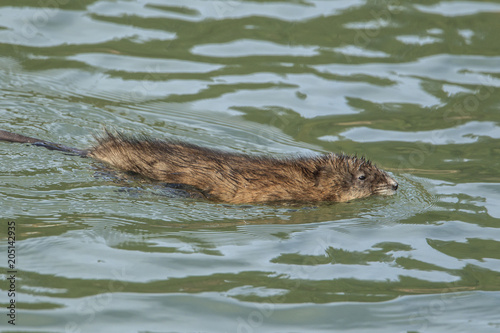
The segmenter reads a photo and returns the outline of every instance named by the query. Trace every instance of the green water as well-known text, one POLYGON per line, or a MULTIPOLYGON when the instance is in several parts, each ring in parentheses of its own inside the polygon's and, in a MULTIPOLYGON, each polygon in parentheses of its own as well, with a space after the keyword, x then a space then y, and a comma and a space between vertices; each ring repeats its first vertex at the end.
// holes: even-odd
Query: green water
POLYGON ((88 147, 104 127, 161 138, 168 137, 237 152, 282 156, 333 151, 362 154, 393 174, 400 184, 398 195, 306 208, 263 205, 234 206, 168 196, 157 185, 117 179, 104 173, 96 162, 36 147, 0 142, 0 268, 1 331, 35 332, 497 332, 500 328, 500 42, 500 1, 492 1, 184 1, 127 1, 81 0, 23 1, 3 1, 0 5, 0 128, 76 147, 88 147), (16 296, 9 298, 7 222, 16 221, 16 296), (8 324, 7 306, 12 298, 16 301, 16 326, 8 324))

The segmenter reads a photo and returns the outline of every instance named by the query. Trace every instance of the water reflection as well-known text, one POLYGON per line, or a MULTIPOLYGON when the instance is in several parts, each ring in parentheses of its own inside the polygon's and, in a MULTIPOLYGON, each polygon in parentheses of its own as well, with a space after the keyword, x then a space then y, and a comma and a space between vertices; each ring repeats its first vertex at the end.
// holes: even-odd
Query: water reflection
POLYGON ((286 2, 216 1, 100 1, 33 3, 22 2, 0 4, 0 83, 2 128, 81 148, 93 145, 92 134, 99 134, 104 124, 131 133, 143 133, 160 138, 175 138, 230 151, 281 156, 331 151, 362 154, 394 174, 401 186, 397 196, 310 207, 262 205, 223 205, 173 195, 157 185, 97 176, 98 165, 91 161, 22 145, 0 143, 0 205, 4 219, 15 219, 19 227, 20 284, 19 298, 24 327, 49 331, 80 330, 111 332, 120 329, 160 331, 167 329, 174 331, 325 331, 347 329, 370 332, 444 330, 487 330, 497 326, 498 292, 498 195, 498 105, 500 101, 497 40, 498 3, 440 2, 429 5, 407 3, 307 1, 286 2))

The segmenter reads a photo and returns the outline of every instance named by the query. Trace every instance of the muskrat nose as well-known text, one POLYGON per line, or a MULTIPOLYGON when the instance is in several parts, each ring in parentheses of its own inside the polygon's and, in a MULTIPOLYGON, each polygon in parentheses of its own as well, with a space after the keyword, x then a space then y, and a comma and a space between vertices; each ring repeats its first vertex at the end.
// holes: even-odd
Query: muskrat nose
POLYGON ((392 188, 395 192, 398 188, 398 183, 396 183, 392 185, 392 188))

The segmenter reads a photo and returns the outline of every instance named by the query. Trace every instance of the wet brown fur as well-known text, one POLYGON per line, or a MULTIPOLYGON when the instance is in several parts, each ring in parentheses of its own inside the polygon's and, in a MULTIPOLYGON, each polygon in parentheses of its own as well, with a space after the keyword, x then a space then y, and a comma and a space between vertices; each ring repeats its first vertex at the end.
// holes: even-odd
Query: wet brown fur
POLYGON ((98 138, 98 144, 88 151, 88 156, 107 163, 122 170, 131 171, 167 183, 179 183, 193 186, 201 190, 206 197, 211 200, 232 203, 256 203, 285 201, 308 202, 328 201, 335 202, 343 202, 376 194, 389 195, 394 194, 397 188, 397 182, 386 173, 365 159, 342 155, 331 154, 314 157, 287 158, 281 159, 276 158, 229 153, 180 142, 155 140, 144 137, 133 138, 119 134, 107 134, 104 138, 98 138))
POLYGON ((317 202, 321 201, 342 202, 367 197, 371 195, 392 195, 397 191, 398 183, 385 172, 363 158, 359 158, 345 155, 330 154, 312 157, 285 158, 281 159, 268 157, 229 153, 180 142, 155 140, 145 137, 132 137, 107 132, 105 136, 97 139, 98 143, 93 148, 86 150, 77 149, 39 139, 0 130, 0 140, 12 142, 27 143, 84 157, 90 157, 107 163, 116 168, 137 173, 162 182, 189 185, 197 188, 210 200, 232 203, 256 203, 289 201, 302 202, 317 202))

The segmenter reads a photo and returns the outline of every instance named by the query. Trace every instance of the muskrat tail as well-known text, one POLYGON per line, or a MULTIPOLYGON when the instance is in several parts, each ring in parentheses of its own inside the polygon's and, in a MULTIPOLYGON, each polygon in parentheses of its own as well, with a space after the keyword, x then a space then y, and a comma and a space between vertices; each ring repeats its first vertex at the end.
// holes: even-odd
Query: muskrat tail
POLYGON ((24 136, 19 134, 8 132, 9 131, 0 130, 0 140, 10 142, 25 143, 29 143, 36 146, 40 146, 46 148, 50 150, 55 150, 64 152, 69 154, 76 155, 83 157, 87 156, 89 152, 88 150, 83 150, 75 148, 69 147, 59 144, 36 138, 24 136))

